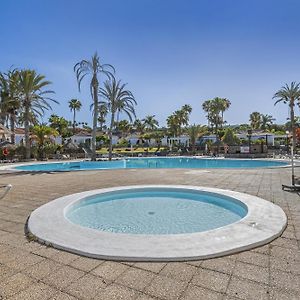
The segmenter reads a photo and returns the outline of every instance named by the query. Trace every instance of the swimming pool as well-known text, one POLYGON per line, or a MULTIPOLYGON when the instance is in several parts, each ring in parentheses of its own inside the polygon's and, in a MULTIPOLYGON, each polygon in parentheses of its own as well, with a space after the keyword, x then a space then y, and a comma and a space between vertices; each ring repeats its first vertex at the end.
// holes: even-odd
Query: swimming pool
POLYGON ((98 161, 94 162, 88 161, 66 162, 50 163, 43 163, 23 165, 14 168, 18 170, 29 171, 73 171, 84 170, 107 169, 144 169, 167 168, 202 168, 206 169, 223 168, 257 168, 276 167, 287 166, 286 162, 266 160, 238 159, 216 159, 204 158, 182 157, 168 157, 166 158, 130 158, 121 160, 105 161, 98 161))
POLYGON ((90 257, 115 260, 150 261, 177 261, 210 258, 234 253, 263 245, 271 241, 282 233, 286 225, 287 219, 282 209, 270 202, 254 196, 227 190, 212 188, 192 186, 164 185, 143 185, 108 188, 83 192, 62 197, 52 201, 40 207, 31 213, 28 222, 28 230, 37 240, 56 248, 90 257), (195 209, 196 201, 205 203, 206 211, 196 218, 188 207, 195 209), (120 215, 124 207, 122 201, 141 203, 124 210, 125 218, 120 215), (214 213, 209 213, 210 208, 206 205, 218 206, 214 213), (187 210, 188 214, 183 213, 184 219, 178 219, 181 210, 187 210), (224 209, 227 210, 225 218, 221 217, 225 222, 219 223, 220 215, 224 215, 224 209), (100 206, 96 207, 97 203, 109 205, 108 210, 100 206), (157 216, 159 220, 157 225, 150 219, 157 216), (77 212, 83 207, 83 213, 78 217, 77 212), (89 205, 94 206, 88 213, 86 209, 89 205), (100 218, 89 214, 94 210, 94 215, 101 214, 100 218), (159 205, 152 199, 158 197, 159 205), (214 225, 206 227, 206 222, 214 225), (174 207, 169 201, 174 201, 174 207), (211 217, 206 217, 205 212, 211 217))
POLYGON ((81 226, 109 232, 119 233, 142 234, 175 234, 199 232, 215 229, 241 220, 247 213, 247 207, 242 203, 232 198, 223 195, 186 189, 162 188, 151 188, 124 190, 114 192, 97 194, 82 201, 72 206, 65 213, 66 218, 72 222, 81 226))

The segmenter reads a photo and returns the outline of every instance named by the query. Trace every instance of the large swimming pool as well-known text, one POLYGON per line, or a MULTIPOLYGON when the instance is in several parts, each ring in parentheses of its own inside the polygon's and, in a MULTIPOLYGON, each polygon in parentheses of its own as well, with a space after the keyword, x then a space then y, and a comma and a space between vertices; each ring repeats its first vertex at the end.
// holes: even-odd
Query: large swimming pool
POLYGON ((267 160, 235 159, 218 159, 202 158, 180 157, 170 157, 166 158, 134 158, 110 161, 98 161, 94 162, 88 161, 66 162, 52 163, 43 163, 24 165, 15 167, 15 169, 26 171, 67 171, 84 170, 107 169, 144 169, 167 168, 198 168, 202 169, 219 168, 255 168, 278 167, 287 165, 286 162, 267 160))

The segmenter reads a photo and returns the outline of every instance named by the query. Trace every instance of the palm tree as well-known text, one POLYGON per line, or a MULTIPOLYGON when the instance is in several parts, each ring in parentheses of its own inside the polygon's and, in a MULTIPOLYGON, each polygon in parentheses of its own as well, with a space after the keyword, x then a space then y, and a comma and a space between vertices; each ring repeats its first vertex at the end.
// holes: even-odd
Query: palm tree
POLYGON ((19 81, 19 73, 16 69, 10 71, 6 74, 0 73, 0 108, 2 119, 3 120, 7 118, 9 119, 11 135, 11 140, 12 144, 15 144, 15 126, 17 119, 17 113, 20 108, 21 104, 18 97, 19 95, 18 83, 19 81))
POLYGON ((32 129, 33 137, 37 142, 39 159, 43 159, 45 155, 45 150, 46 142, 47 142, 51 141, 51 137, 54 137, 58 135, 59 134, 56 130, 51 127, 42 124, 40 125, 35 125, 32 129))
POLYGON ((76 125, 75 119, 76 115, 76 111, 79 111, 82 105, 83 104, 79 101, 81 100, 75 99, 71 99, 69 102, 69 107, 72 112, 73 110, 73 134, 75 134, 75 123, 76 125))
POLYGON ((253 129, 259 129, 261 125, 261 114, 258 112, 252 112, 249 117, 250 124, 253 129))
POLYGON ((19 73, 19 90, 20 94, 21 106, 24 111, 25 142, 26 152, 26 159, 30 159, 30 137, 29 126, 30 122, 31 114, 42 116, 44 114, 45 110, 52 109, 50 104, 47 102, 51 101, 55 103, 59 103, 57 101, 47 96, 49 94, 53 94, 54 92, 50 90, 43 90, 46 88, 52 83, 46 80, 44 75, 37 74, 35 70, 21 70, 19 73))
POLYGON ((145 117, 142 121, 144 125, 144 128, 147 130, 152 131, 158 128, 159 124, 157 120, 155 119, 155 115, 149 115, 145 117))
POLYGON ((74 71, 76 74, 79 92, 81 88, 81 82, 87 75, 91 75, 90 88, 91 95, 93 102, 93 121, 92 140, 91 145, 92 155, 91 160, 96 161, 96 135, 98 118, 99 108, 98 110, 99 102, 98 96, 99 90, 100 85, 99 80, 100 73, 109 78, 114 74, 115 70, 113 66, 108 64, 101 64, 100 58, 96 52, 92 57, 90 61, 88 60, 83 60, 74 65, 74 71))
POLYGON ((100 126, 100 130, 102 133, 106 119, 107 113, 108 113, 107 106, 103 104, 99 104, 99 114, 98 121, 100 126))
POLYGON ((195 154, 196 142, 198 138, 203 136, 208 133, 207 126, 196 125, 194 124, 187 128, 187 132, 190 138, 190 142, 192 149, 192 153, 195 154))
POLYGON ((267 126, 268 128, 274 123, 272 122, 276 120, 276 119, 271 116, 272 115, 264 114, 266 115, 262 114, 261 115, 261 128, 262 130, 266 130, 267 126))
POLYGON ((288 104, 290 109, 290 121, 291 126, 290 130, 292 133, 292 145, 293 149, 295 149, 296 143, 296 139, 295 128, 294 124, 295 120, 294 108, 296 101, 299 105, 300 95, 300 83, 292 82, 290 85, 286 84, 279 90, 274 94, 273 99, 277 99, 274 104, 275 105, 279 103, 279 102, 283 102, 284 104, 288 104))
POLYGON ((222 125, 227 121, 224 121, 224 112, 229 109, 229 108, 231 104, 231 102, 226 98, 221 98, 221 108, 220 106, 221 111, 222 125))
POLYGON ((145 130, 145 126, 143 122, 139 119, 136 119, 133 124, 133 126, 136 132, 137 132, 141 135, 143 134, 145 130))
POLYGON ((104 88, 100 88, 100 93, 108 102, 101 102, 101 104, 106 104, 109 112, 110 112, 111 116, 109 131, 109 137, 110 141, 109 148, 109 161, 112 157, 112 137, 113 129, 115 121, 116 114, 119 110, 125 113, 128 117, 131 123, 132 121, 132 117, 135 117, 135 108, 134 108, 137 103, 133 95, 130 91, 125 89, 126 84, 122 84, 120 80, 117 82, 115 78, 112 74, 110 80, 105 81, 104 88))

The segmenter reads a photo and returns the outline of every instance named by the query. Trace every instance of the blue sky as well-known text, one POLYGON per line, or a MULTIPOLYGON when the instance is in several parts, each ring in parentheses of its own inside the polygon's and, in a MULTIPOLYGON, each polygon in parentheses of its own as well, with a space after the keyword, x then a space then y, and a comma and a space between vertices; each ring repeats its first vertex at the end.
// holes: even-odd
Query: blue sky
POLYGON ((193 107, 191 123, 205 124, 206 120, 201 105, 203 101, 215 97, 226 97, 233 103, 225 117, 229 124, 248 123, 250 112, 257 111, 273 115, 279 124, 285 122, 288 115, 288 109, 284 104, 274 107, 272 96, 285 82, 300 81, 300 41, 299 37, 300 27, 299 13, 300 1, 296 0, 152 0, 84 0, 26 0, 2 0, 0 4, 0 34, 1 38, 0 55, 0 71, 5 71, 12 66, 23 68, 34 68, 53 82, 52 89, 56 91, 55 97, 61 104, 53 106, 54 112, 69 119, 73 118, 67 104, 71 98, 79 98, 84 106, 76 119, 91 123, 91 113, 89 107, 92 101, 88 89, 88 81, 85 81, 83 91, 79 94, 73 69, 74 64, 82 59, 89 59, 97 49, 103 63, 113 64, 117 71, 117 77, 128 83, 128 87, 134 94, 138 102, 137 111, 138 118, 142 118, 146 115, 155 115, 161 125, 165 125, 166 117, 186 103, 193 107))

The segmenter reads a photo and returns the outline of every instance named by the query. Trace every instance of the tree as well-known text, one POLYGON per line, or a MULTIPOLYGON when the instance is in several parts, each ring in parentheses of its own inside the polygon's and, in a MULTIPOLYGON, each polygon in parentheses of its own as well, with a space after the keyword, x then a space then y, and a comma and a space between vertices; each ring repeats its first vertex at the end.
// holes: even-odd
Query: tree
POLYGON ((132 129, 132 125, 126 120, 121 120, 118 124, 118 129, 122 134, 122 136, 126 136, 131 130, 132 129))
POLYGON ((187 132, 190 138, 190 142, 192 150, 192 153, 195 154, 196 142, 198 138, 203 136, 208 133, 207 126, 196 125, 194 124, 187 128, 187 132))
POLYGON ((50 127, 56 130, 62 138, 62 144, 66 143, 65 142, 65 139, 71 135, 71 133, 68 127, 69 123, 65 118, 57 116, 58 115, 52 114, 49 119, 50 127))
POLYGON ((136 119, 133 124, 133 126, 136 132, 137 132, 141 135, 143 134, 145 130, 145 126, 144 124, 141 120, 137 119, 136 119))
POLYGON ((82 105, 83 104, 79 101, 81 100, 75 99, 71 99, 69 102, 69 107, 72 113, 73 110, 73 134, 75 134, 76 120, 76 111, 79 111, 82 105))
POLYGON ((76 73, 76 77, 79 91, 81 90, 81 82, 87 75, 91 75, 90 88, 91 95, 93 102, 93 121, 92 140, 91 145, 92 155, 91 160, 94 161, 96 160, 96 135, 99 109, 99 98, 98 96, 100 83, 99 81, 100 73, 109 78, 114 74, 115 70, 113 66, 108 64, 101 64, 100 58, 96 52, 92 57, 90 61, 88 60, 83 60, 74 65, 74 72, 76 73))
POLYGON ((122 84, 120 80, 118 82, 112 74, 110 80, 106 80, 104 84, 104 88, 100 88, 100 94, 105 98, 107 102, 100 102, 106 105, 111 115, 111 120, 109 130, 109 137, 110 141, 109 150, 109 161, 112 157, 112 136, 114 123, 115 121, 116 113, 120 110, 126 114, 131 122, 133 117, 135 117, 135 106, 137 103, 132 93, 128 90, 126 90, 126 84, 122 84))
POLYGON ((100 131, 102 132, 104 128, 104 125, 106 121, 106 117, 108 112, 107 106, 103 104, 99 104, 99 115, 98 120, 100 127, 100 131))
POLYGON ((224 112, 230 107, 231 103, 228 99, 224 98, 216 97, 213 99, 204 101, 202 105, 202 109, 208 114, 206 116, 208 120, 208 126, 211 126, 212 130, 216 135, 218 133, 218 129, 222 127, 225 122, 224 119, 224 112))
POLYGON ((297 102, 299 106, 300 94, 300 83, 292 82, 290 85, 286 84, 279 90, 274 94, 273 99, 277 99, 274 104, 275 105, 281 102, 288 105, 290 109, 290 117, 291 125, 290 130, 292 133, 292 145, 293 149, 295 149, 296 143, 296 136, 294 123, 295 119, 294 107, 296 102, 297 102))
POLYGON ((270 127, 273 123, 274 120, 275 122, 275 117, 274 119, 271 115, 265 114, 261 114, 261 128, 262 130, 266 130, 267 128, 270 129, 270 127))
POLYGON ((24 111, 25 142, 26 152, 26 159, 30 158, 30 130, 29 126, 30 122, 31 114, 36 115, 42 116, 44 114, 45 110, 52 109, 49 101, 56 103, 58 103, 57 101, 47 96, 55 92, 51 90, 45 90, 52 82, 45 80, 45 76, 38 74, 33 70, 25 70, 27 69, 19 71, 19 81, 18 85, 20 96, 21 103, 21 107, 24 111))
POLYGON ((146 116, 142 121, 144 126, 144 130, 145 129, 149 131, 152 131, 158 128, 159 124, 157 120, 155 119, 155 115, 150 115, 146 116))
POLYGON ((240 143, 240 139, 236 136, 231 128, 226 128, 224 135, 222 139, 223 142, 228 145, 236 145, 240 143))
POLYGON ((11 140, 12 144, 15 144, 15 125, 17 121, 17 117, 18 111, 21 107, 21 103, 19 100, 19 90, 18 86, 19 80, 19 74, 18 70, 14 69, 5 74, 6 73, 0 73, 0 119, 4 125, 5 119, 9 119, 11 135, 11 140))
POLYGON ((182 126, 187 126, 189 122, 189 116, 192 110, 191 106, 189 105, 183 105, 180 110, 176 110, 172 115, 167 118, 167 125, 169 129, 170 134, 174 135, 175 136, 180 136, 182 133, 182 126))
POLYGON ((261 114, 258 112, 252 112, 250 115, 249 119, 251 127, 253 128, 251 129, 259 129, 261 125, 261 114))
POLYGON ((45 157, 45 150, 46 144, 47 142, 51 142, 51 137, 54 137, 58 135, 58 132, 54 129, 48 126, 42 124, 40 125, 35 125, 32 129, 33 138, 37 141, 39 159, 44 159, 45 157))

